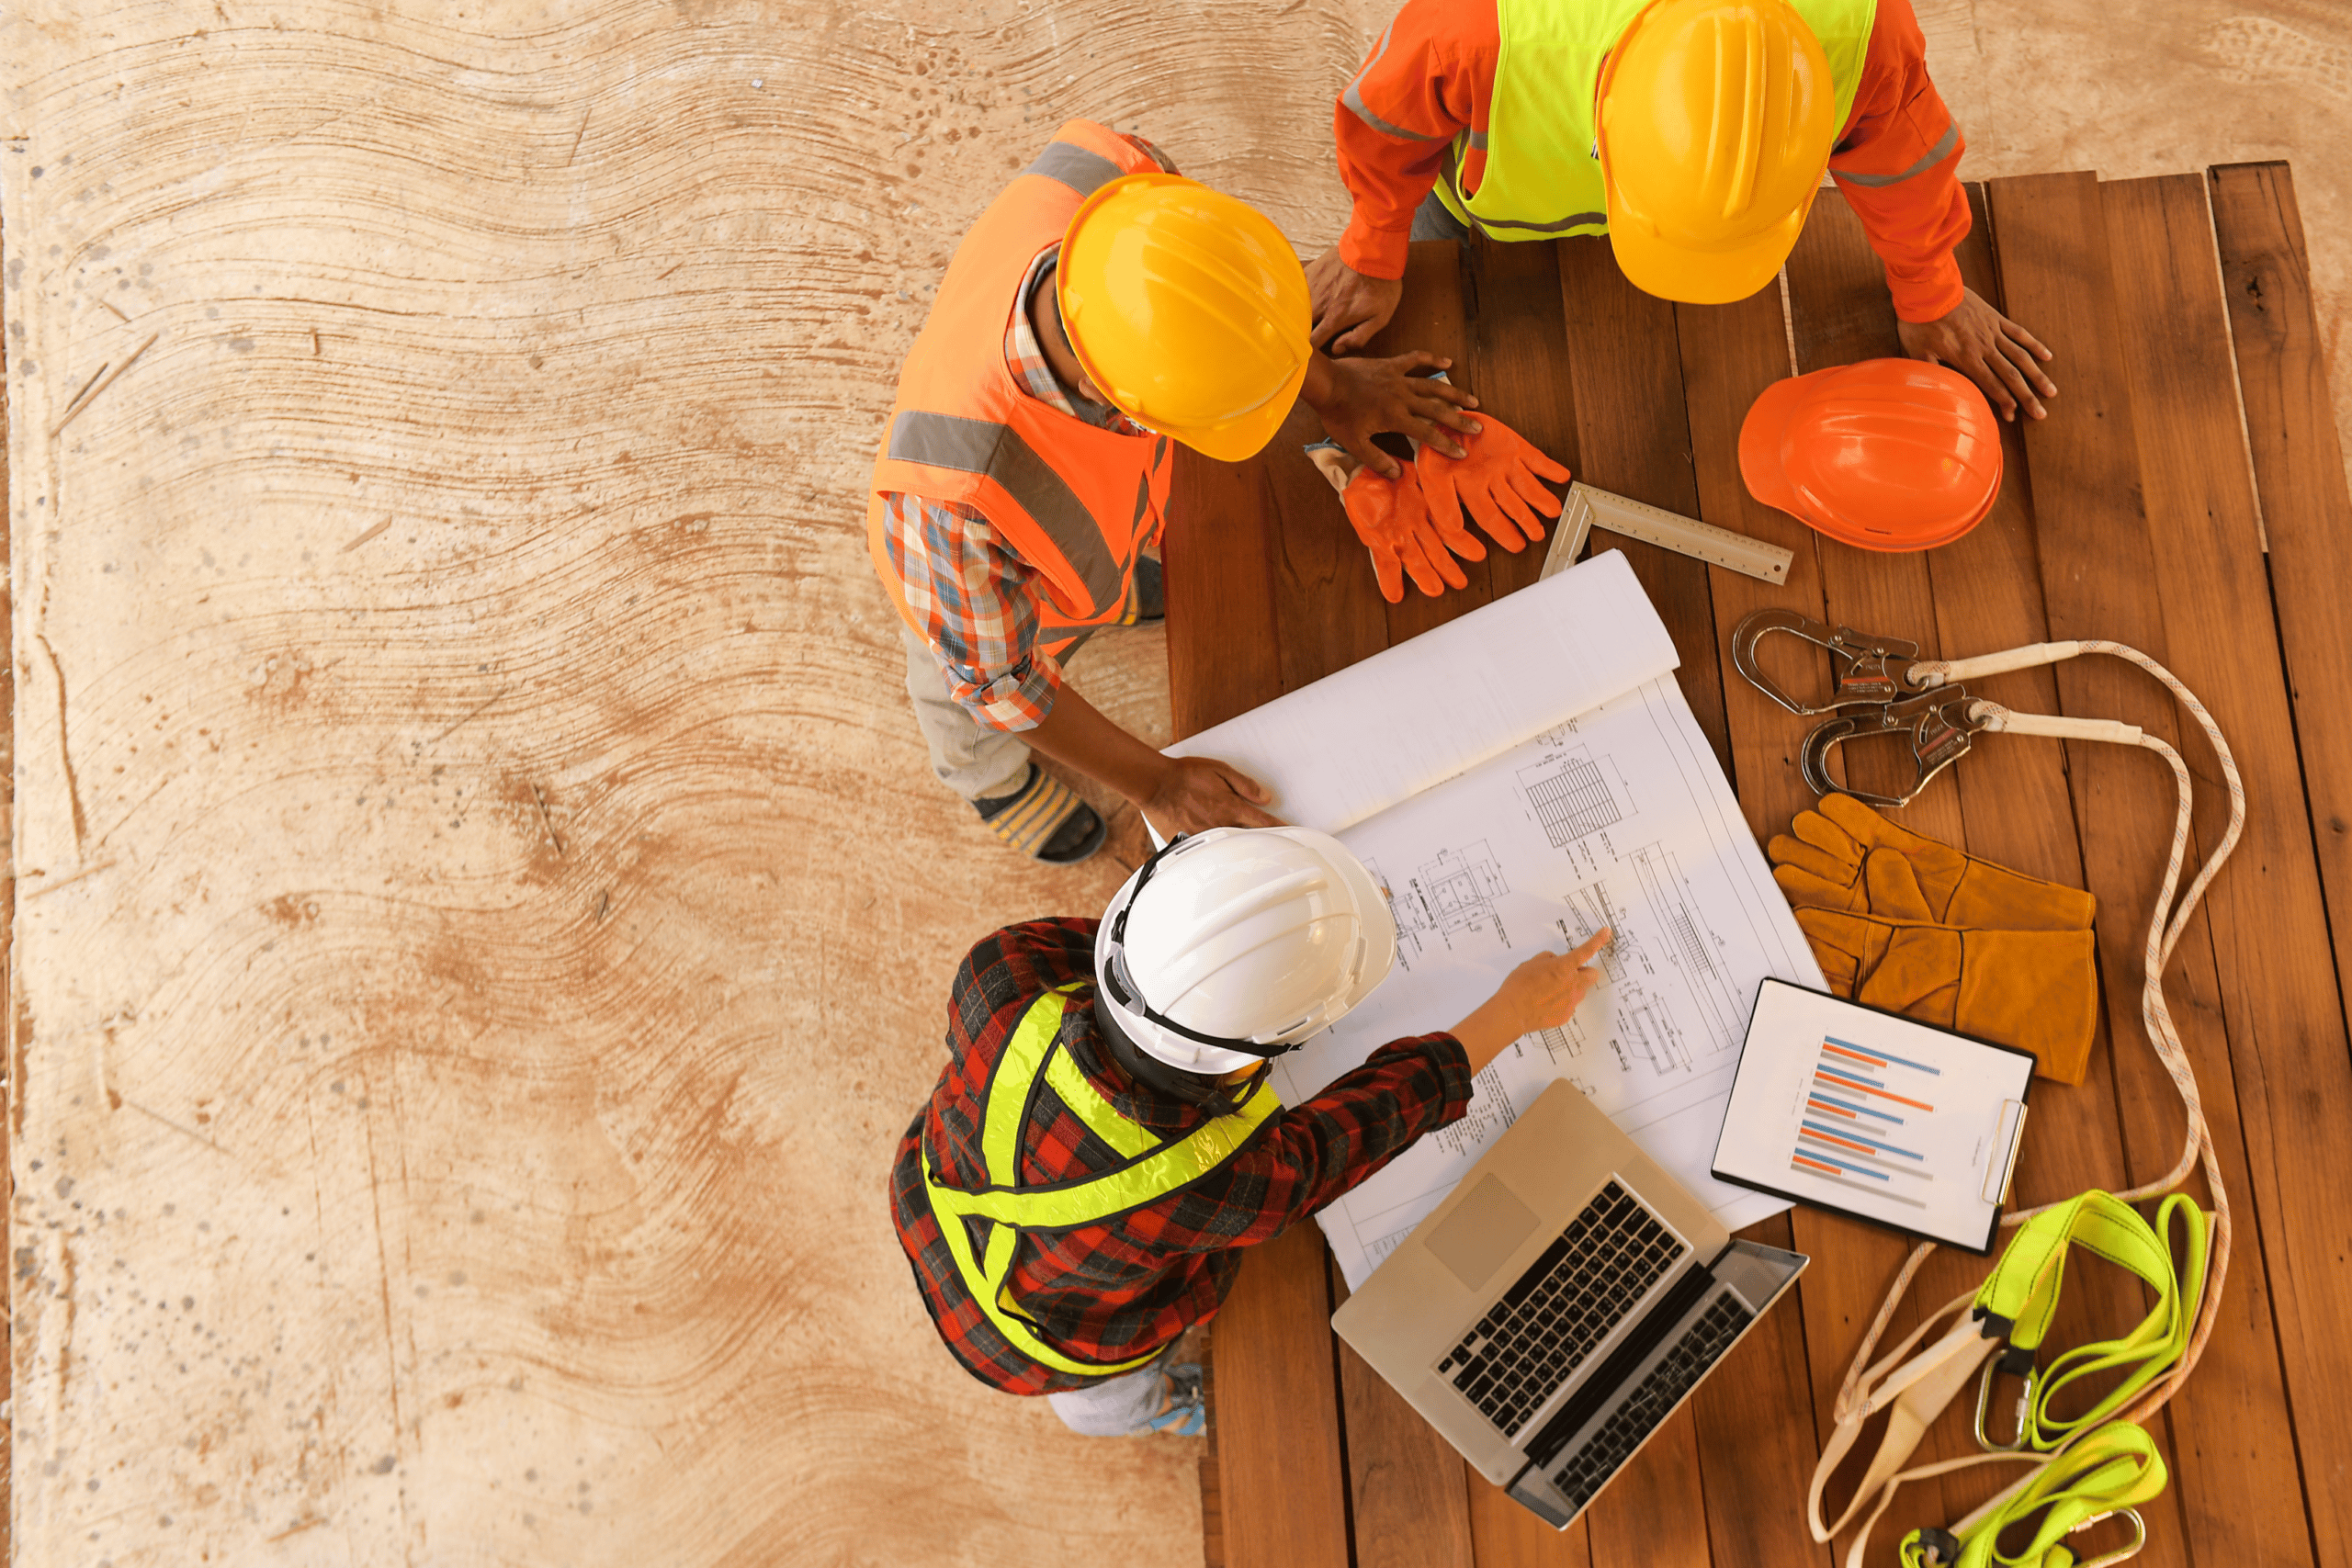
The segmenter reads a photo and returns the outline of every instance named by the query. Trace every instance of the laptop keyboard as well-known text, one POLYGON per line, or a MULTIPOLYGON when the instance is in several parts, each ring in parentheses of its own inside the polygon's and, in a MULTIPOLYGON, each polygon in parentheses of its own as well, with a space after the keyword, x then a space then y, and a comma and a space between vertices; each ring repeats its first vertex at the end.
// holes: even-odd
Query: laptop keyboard
POLYGON ((1505 1435, 1514 1433, 1688 1251, 1688 1247, 1613 1179, 1436 1367, 1505 1435))
POLYGON ((1608 1482, 1629 1457, 1708 1371, 1754 1317, 1738 1299, 1725 1291, 1716 1300, 1584 1445, 1552 1472, 1553 1483, 1566 1498, 1572 1511, 1581 1509, 1608 1482))

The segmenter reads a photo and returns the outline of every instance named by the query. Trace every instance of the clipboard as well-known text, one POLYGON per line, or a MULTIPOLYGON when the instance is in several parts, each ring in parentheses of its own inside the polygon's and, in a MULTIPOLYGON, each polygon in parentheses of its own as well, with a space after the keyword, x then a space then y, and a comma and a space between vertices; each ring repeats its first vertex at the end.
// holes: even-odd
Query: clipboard
POLYGON ((1713 1162, 1715 1179, 1982 1255, 1991 1253, 2024 1134, 2034 1061, 2032 1055, 1770 978, 1760 983, 1713 1162))

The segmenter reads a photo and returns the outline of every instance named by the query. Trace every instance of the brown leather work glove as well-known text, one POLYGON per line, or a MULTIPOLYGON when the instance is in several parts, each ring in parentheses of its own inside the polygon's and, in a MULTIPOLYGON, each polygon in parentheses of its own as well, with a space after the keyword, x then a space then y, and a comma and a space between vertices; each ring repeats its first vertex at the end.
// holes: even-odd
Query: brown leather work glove
POLYGON ((1973 931, 2044 931, 2089 930, 2097 904, 2090 894, 2007 870, 1901 828, 1849 796, 1833 794, 1824 797, 1817 811, 1800 812, 1792 823, 1792 835, 1774 835, 1766 849, 1778 883, 1793 906, 1870 914, 1891 919, 1926 921, 1973 931))
POLYGON ((1895 920, 1802 907, 1795 912, 1834 994, 1926 1022, 2032 1052, 2038 1076, 2078 1085, 2084 1077, 2098 1016, 2098 999, 2094 936, 2088 930, 2063 931, 1974 931, 1926 922, 1895 920))

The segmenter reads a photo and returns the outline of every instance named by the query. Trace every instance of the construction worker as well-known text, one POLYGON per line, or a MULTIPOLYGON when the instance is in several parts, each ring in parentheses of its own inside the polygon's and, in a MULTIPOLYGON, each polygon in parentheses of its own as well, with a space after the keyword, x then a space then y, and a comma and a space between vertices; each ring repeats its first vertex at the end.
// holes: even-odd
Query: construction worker
POLYGON ((987 210, 960 244, 902 373, 869 494, 869 546, 876 571, 907 624, 908 686, 935 772, 1011 847, 1052 863, 1073 863, 1096 852, 1107 834, 1102 817, 1032 760, 1032 748, 1134 801, 1163 836, 1221 825, 1270 825, 1267 791, 1239 771, 1209 758, 1170 759, 1118 728, 1062 682, 1061 662, 1097 627, 1153 620, 1161 615, 1159 567, 1141 553, 1157 543, 1165 517, 1171 440, 1229 462, 1256 454, 1302 398, 1335 437, 1384 475, 1399 471, 1371 436, 1399 430, 1460 457, 1452 431, 1476 434, 1475 398, 1443 382, 1411 376, 1449 363, 1428 354, 1335 362, 1308 344, 1308 293, 1297 256, 1272 222, 1246 204, 1182 177, 1149 143, 1087 121, 1070 121, 987 210))
POLYGON ((1665 299, 1709 304, 1745 299, 1770 282, 1796 241, 1825 169, 1838 181, 1884 265, 1905 354, 1964 373, 2004 417, 2040 416, 2056 389, 2041 367, 2051 352, 1963 284, 1951 252, 1971 228, 1970 209, 1956 171, 1965 143, 1927 73, 1923 39, 1909 0, 1408 0, 1340 98, 1334 115, 1340 168, 1354 206, 1344 237, 1310 269, 1316 343, 1340 352, 1368 340, 1396 309, 1408 239, 1540 239, 1606 232, 1627 279, 1665 299))
POLYGON ((1182 1332, 1213 1315, 1236 1278, 1243 1249, 1271 1240, 1372 1175, 1422 1135, 1465 1114, 1474 1076, 1521 1034, 1563 1024, 1600 978, 1589 966, 1609 932, 1566 954, 1539 953, 1510 973, 1490 998, 1449 1030, 1392 1041, 1301 1104, 1279 1104, 1265 1062, 1320 1033, 1376 987, 1396 956, 1396 930, 1381 888, 1337 840, 1305 829, 1216 829, 1171 841, 1122 886, 1100 920, 1054 918, 1002 929, 975 946, 956 973, 947 1011, 949 1064, 899 1147, 891 1181, 895 1222, 925 1304, 948 1348, 974 1377, 1012 1394, 1046 1394, 1066 1424, 1086 1435, 1202 1430, 1199 1368, 1160 1364, 1182 1332))

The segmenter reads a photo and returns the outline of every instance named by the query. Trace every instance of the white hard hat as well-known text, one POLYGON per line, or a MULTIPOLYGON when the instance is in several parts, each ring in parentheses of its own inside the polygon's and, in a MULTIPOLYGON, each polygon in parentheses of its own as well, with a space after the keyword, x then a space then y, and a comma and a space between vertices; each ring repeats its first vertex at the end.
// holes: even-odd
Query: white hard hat
POLYGON ((1191 1073, 1222 1075, 1249 1067, 1311 1039, 1356 1005, 1386 976, 1397 950, 1395 923, 1382 889, 1358 859, 1331 836, 1305 828, 1216 829, 1173 841, 1145 863, 1111 901, 1098 931, 1095 956, 1100 1004, 1137 1048, 1159 1061, 1191 1073))

